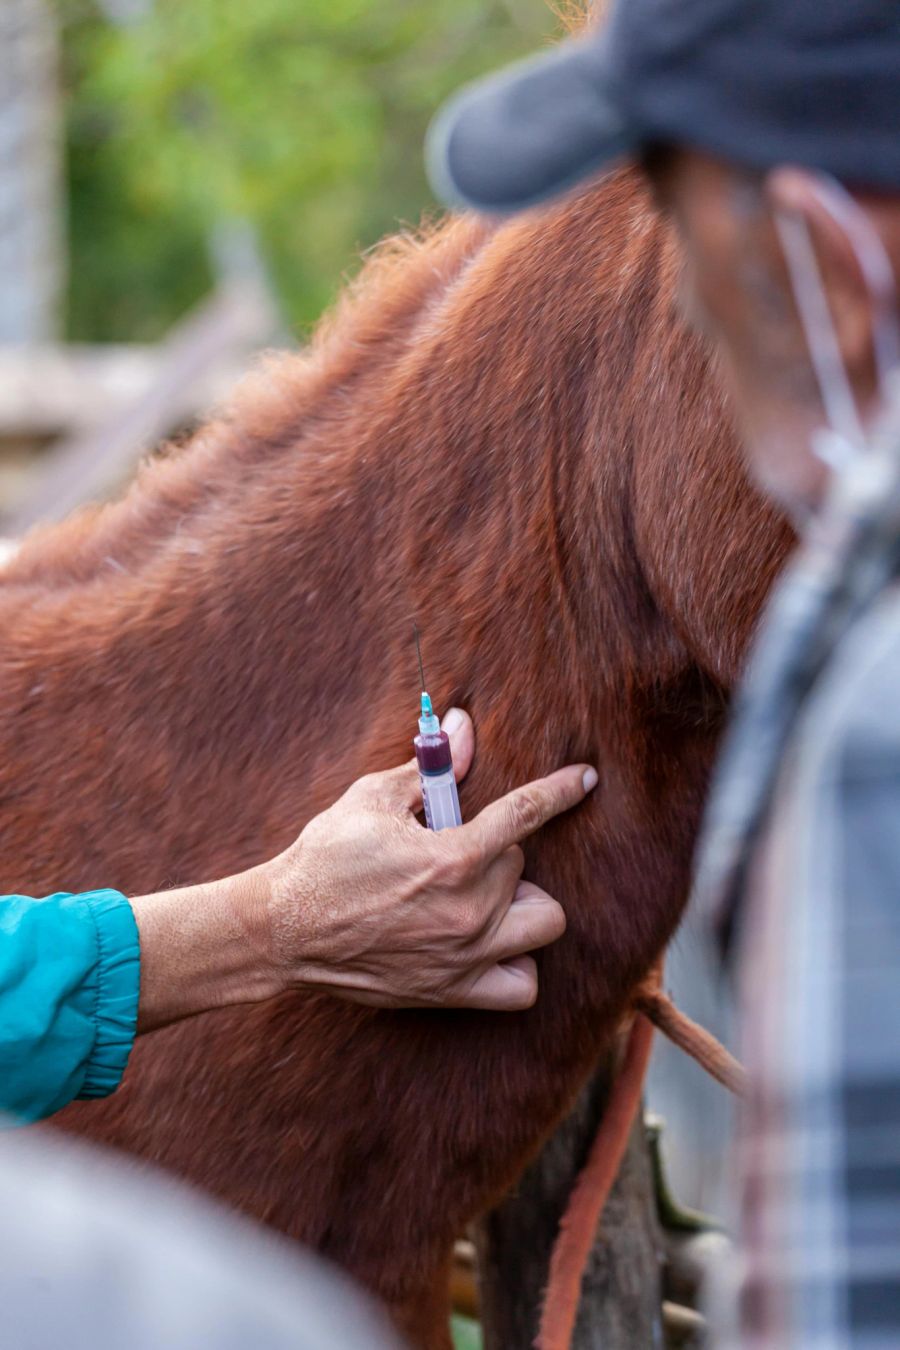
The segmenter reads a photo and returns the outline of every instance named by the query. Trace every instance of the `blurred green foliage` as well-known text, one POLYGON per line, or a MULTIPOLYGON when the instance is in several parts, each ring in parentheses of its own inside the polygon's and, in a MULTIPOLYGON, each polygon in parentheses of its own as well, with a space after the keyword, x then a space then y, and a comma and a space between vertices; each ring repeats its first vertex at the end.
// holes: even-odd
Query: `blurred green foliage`
POLYGON ((443 98, 468 78, 534 49, 559 26, 546 0, 55 0, 63 19, 63 73, 66 110, 70 255, 69 336, 86 340, 156 340, 212 283, 208 240, 217 223, 237 219, 253 224, 289 323, 301 332, 327 304, 359 253, 400 221, 416 222, 430 201, 422 166, 422 140, 428 120, 443 98))
POLYGON ((461 1316, 453 1316, 451 1327, 454 1350, 483 1350, 483 1338, 479 1324, 469 1318, 461 1316))

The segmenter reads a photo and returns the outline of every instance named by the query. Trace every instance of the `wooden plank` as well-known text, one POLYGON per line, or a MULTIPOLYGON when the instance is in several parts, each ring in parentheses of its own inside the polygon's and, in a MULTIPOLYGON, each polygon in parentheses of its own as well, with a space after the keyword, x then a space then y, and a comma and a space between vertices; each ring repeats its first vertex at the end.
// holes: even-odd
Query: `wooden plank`
POLYGON ((145 393, 157 376, 161 356, 158 347, 138 344, 70 345, 52 344, 0 345, 0 438, 11 441, 31 441, 90 430, 145 393))
POLYGON ((174 329, 161 348, 157 370, 151 384, 134 399, 112 411, 99 426, 64 439, 41 457, 35 482, 22 504, 0 520, 0 531, 16 537, 38 522, 59 519, 85 501, 104 495, 128 475, 139 456, 197 412, 196 388, 216 368, 272 341, 279 331, 279 320, 269 293, 253 279, 228 280, 174 329))
POLYGON ((91 431, 143 395, 157 378, 161 352, 154 346, 111 344, 99 346, 38 344, 28 345, 0 345, 0 436, 5 442, 26 443, 91 431))

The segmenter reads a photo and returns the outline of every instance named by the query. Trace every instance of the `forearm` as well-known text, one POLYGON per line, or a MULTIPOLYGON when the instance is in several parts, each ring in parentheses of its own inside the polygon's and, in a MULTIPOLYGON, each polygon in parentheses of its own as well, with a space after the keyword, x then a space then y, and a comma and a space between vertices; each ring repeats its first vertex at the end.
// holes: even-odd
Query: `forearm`
POLYGON ((272 961, 267 904, 267 881, 265 868, 258 868, 218 881, 130 899, 140 935, 141 967, 138 1032, 144 1033, 192 1015, 231 1004, 257 1002, 276 995, 285 985, 272 961))

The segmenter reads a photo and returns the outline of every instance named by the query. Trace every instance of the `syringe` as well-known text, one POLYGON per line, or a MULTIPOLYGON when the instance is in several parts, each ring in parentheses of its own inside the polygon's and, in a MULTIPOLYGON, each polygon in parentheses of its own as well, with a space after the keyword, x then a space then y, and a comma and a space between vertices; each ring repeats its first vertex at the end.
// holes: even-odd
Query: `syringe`
POLYGON ((441 730, 439 720, 433 711, 430 697, 424 687, 425 683, 417 624, 414 628, 422 687, 421 698, 421 713, 418 720, 419 734, 413 739, 420 774, 427 827, 436 830, 462 825, 462 821, 448 735, 441 730))

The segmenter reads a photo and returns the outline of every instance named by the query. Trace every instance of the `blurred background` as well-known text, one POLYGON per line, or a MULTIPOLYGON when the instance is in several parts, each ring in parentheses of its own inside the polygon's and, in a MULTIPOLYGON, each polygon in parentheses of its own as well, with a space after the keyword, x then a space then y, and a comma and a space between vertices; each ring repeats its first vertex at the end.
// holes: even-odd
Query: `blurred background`
POLYGON ((0 533, 9 536, 119 485, 147 446, 186 427, 232 383, 254 348, 301 341, 366 248, 399 223, 415 223, 433 206, 422 170, 422 140, 429 118, 443 98, 467 78, 531 51, 560 27, 544 0, 226 0, 3 0, 0 4, 0 533))

